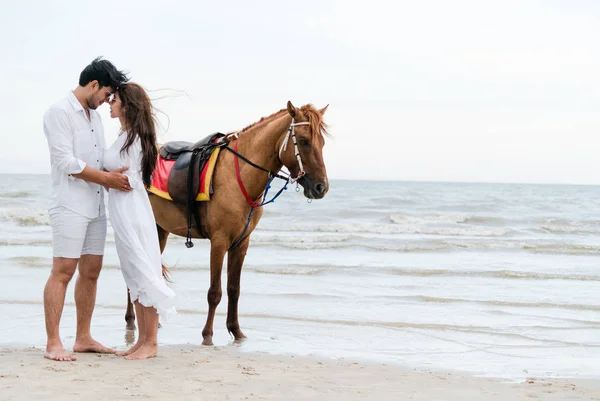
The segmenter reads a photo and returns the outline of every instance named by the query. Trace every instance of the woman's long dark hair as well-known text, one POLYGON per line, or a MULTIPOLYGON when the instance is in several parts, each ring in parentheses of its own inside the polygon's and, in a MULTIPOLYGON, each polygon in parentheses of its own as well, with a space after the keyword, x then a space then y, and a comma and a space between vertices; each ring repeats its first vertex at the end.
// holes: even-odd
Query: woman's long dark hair
POLYGON ((152 175, 156 166, 158 152, 156 144, 156 130, 153 109, 151 101, 145 90, 138 84, 130 82, 120 86, 117 90, 125 115, 125 127, 122 127, 127 130, 127 138, 120 152, 127 151, 137 138, 140 139, 142 150, 142 174, 144 185, 148 188, 151 184, 152 175))

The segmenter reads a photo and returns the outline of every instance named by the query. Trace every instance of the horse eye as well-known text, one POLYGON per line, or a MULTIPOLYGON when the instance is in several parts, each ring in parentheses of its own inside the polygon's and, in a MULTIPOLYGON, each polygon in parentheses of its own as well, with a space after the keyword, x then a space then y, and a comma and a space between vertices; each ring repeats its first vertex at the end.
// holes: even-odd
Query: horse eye
POLYGON ((306 139, 300 139, 299 142, 301 146, 309 146, 310 144, 310 142, 306 139))

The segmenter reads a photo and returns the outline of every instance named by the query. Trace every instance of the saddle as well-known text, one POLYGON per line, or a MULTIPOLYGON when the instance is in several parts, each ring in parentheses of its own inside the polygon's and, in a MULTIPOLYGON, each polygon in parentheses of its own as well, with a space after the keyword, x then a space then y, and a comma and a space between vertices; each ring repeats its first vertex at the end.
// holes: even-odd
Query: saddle
POLYGON ((218 141, 226 134, 218 133, 210 135, 198 142, 194 143, 182 141, 174 141, 165 143, 159 150, 160 157, 167 160, 175 160, 168 177, 168 193, 174 202, 184 205, 186 208, 186 213, 188 221, 188 233, 186 243, 187 248, 192 247, 191 237, 192 217, 194 218, 198 229, 202 236, 206 238, 208 236, 200 222, 200 217, 196 205, 196 198, 199 192, 201 181, 201 173, 205 165, 211 156, 215 148, 227 145, 227 141, 218 141))
POLYGON ((160 149, 159 153, 161 157, 167 160, 176 160, 169 175, 168 182, 168 192, 174 202, 185 203, 193 202, 199 191, 200 185, 200 175, 203 168, 215 148, 224 145, 215 141, 225 135, 220 133, 215 133, 195 143, 180 141, 166 142, 160 149))
POLYGON ((167 160, 177 160, 182 154, 186 154, 194 151, 194 149, 198 149, 211 143, 215 139, 217 139, 224 134, 221 134, 220 133, 210 135, 203 139, 195 143, 188 142, 184 141, 173 141, 165 143, 160 149, 159 153, 161 157, 167 160))

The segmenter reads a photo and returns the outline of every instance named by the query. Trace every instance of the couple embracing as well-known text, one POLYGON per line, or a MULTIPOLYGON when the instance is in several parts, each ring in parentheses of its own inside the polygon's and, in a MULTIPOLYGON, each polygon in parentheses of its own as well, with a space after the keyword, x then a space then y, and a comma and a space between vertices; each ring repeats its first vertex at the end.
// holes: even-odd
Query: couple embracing
POLYGON ((95 304, 97 281, 102 267, 107 229, 104 196, 104 189, 108 190, 108 208, 122 273, 135 305, 139 328, 138 341, 132 348, 120 355, 128 359, 143 359, 157 355, 157 335, 159 314, 163 322, 175 309, 175 294, 167 285, 162 275, 161 258, 155 220, 146 191, 156 164, 157 156, 155 121, 150 98, 141 86, 132 82, 108 60, 96 58, 80 74, 78 86, 46 111, 43 120, 44 130, 50 153, 52 189, 50 197, 49 213, 52 230, 53 261, 51 273, 44 289, 44 306, 47 337, 46 358, 58 361, 74 361, 76 356, 64 349, 59 333, 59 328, 67 287, 77 269, 79 274, 75 286, 75 297, 77 324, 74 352, 116 353, 95 340, 91 335, 91 319, 95 304), (109 103, 111 118, 118 118, 121 124, 118 135, 110 147, 106 148, 102 120, 96 109, 104 103, 109 103))

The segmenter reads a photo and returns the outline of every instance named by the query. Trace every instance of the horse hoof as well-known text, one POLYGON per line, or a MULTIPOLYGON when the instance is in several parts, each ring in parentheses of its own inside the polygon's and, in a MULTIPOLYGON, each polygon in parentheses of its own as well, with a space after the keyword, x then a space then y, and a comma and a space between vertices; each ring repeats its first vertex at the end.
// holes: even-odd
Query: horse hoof
POLYGON ((126 326, 126 330, 133 331, 137 330, 136 329, 136 325, 133 323, 129 324, 129 322, 126 326))
POLYGON ((242 342, 247 338, 239 329, 237 332, 233 332, 231 333, 234 337, 235 342, 238 343, 242 342))
POLYGON ((246 339, 246 337, 239 327, 239 325, 235 324, 237 325, 232 325, 227 327, 228 331, 231 336, 233 336, 236 341, 241 341, 245 339, 246 339))
POLYGON ((213 346, 212 336, 208 336, 203 339, 202 345, 209 346, 213 346))

